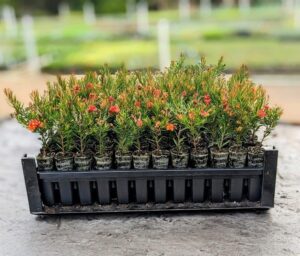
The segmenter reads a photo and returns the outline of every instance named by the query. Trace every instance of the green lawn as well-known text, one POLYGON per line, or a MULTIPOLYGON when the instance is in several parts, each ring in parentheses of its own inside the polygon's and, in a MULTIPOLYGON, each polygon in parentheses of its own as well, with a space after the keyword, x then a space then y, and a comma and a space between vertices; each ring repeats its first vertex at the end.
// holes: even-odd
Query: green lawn
MULTIPOLYGON (((150 13, 151 24, 149 34, 143 37, 136 34, 135 18, 128 20, 124 15, 100 17, 95 25, 89 26, 84 24, 80 13, 74 13, 67 20, 60 20, 54 17, 36 17, 35 22, 35 33, 37 38, 39 55, 50 55, 53 61, 44 66, 45 70, 55 72, 59 70, 70 71, 95 69, 106 62, 114 68, 124 64, 131 69, 150 67, 158 68, 158 53, 156 37, 156 25, 158 20, 163 17, 171 21, 171 53, 173 60, 182 53, 186 54, 188 61, 195 62, 203 55, 207 57, 209 62, 216 62, 220 56, 224 56, 229 69, 236 69, 240 64, 245 63, 253 70, 260 71, 273 70, 300 70, 300 31, 292 27, 292 17, 283 14, 279 7, 257 7, 247 14, 242 15, 237 9, 215 9, 210 17, 204 17, 194 8, 191 21, 179 21, 178 10, 170 10, 150 13)), ((24 49, 21 36, 15 39, 10 39, 5 36, 3 24, 0 23, 0 51, 4 52, 7 62, 17 62, 25 59, 24 49)))

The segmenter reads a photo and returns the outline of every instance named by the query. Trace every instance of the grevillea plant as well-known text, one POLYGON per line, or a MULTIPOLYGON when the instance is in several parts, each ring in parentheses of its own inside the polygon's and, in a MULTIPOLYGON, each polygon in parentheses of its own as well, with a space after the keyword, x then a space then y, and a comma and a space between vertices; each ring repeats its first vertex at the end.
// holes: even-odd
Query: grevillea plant
POLYGON ((215 66, 208 65, 204 58, 196 65, 186 65, 183 58, 176 62, 172 62, 171 66, 163 72, 154 72, 149 70, 136 72, 130 72, 122 68, 112 75, 107 66, 101 67, 99 73, 90 73, 83 77, 79 78, 72 76, 66 79, 59 77, 56 83, 49 83, 46 92, 41 95, 34 91, 31 96, 31 103, 27 106, 23 105, 10 90, 6 89, 5 93, 9 101, 16 111, 14 115, 19 122, 31 131, 39 134, 42 142, 42 154, 46 155, 52 151, 63 155, 70 154, 75 154, 83 155, 90 151, 102 155, 114 149, 123 155, 135 151, 140 153, 145 150, 158 151, 169 149, 181 152, 187 149, 197 150, 203 146, 214 147, 220 150, 236 145, 242 146, 256 143, 257 135, 262 131, 261 144, 276 126, 282 112, 279 107, 271 107, 267 96, 263 88, 254 84, 249 78, 247 70, 244 66, 229 78, 223 74, 224 66, 222 59, 215 66))

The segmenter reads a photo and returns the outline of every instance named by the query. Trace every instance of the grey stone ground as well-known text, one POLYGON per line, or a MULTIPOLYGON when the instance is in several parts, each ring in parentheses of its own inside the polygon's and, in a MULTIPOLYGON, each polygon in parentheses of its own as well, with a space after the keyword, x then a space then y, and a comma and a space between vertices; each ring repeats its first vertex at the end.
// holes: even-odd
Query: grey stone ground
POLYGON ((39 148, 39 144, 35 137, 11 120, 0 123, 0 256, 73 255, 191 255, 273 255, 300 255, 300 172, 299 163, 300 141, 300 127, 295 126, 281 125, 276 129, 276 135, 268 142, 277 146, 280 151, 279 167, 277 180, 276 201, 275 208, 265 213, 245 212, 205 213, 140 214, 90 215, 38 218, 29 214, 25 189, 20 162, 23 153, 35 154, 39 148))

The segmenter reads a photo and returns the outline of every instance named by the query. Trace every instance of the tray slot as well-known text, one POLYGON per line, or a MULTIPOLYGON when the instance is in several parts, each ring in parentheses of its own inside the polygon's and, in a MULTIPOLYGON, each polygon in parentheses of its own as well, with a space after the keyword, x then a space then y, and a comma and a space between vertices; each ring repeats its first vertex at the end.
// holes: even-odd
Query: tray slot
POLYGON ((118 203, 122 204, 126 204, 129 203, 129 187, 128 180, 125 178, 121 178, 123 179, 118 179, 116 180, 117 190, 118 203))
POLYGON ((55 204, 54 189, 54 184, 52 182, 48 182, 44 181, 45 182, 42 182, 43 201, 46 205, 51 206, 55 204))
POLYGON ((219 178, 217 179, 212 179, 211 184, 211 198, 212 202, 222 202, 223 200, 224 183, 224 179, 219 178))
POLYGON ((80 180, 79 182, 78 180, 78 185, 79 199, 81 204, 84 205, 88 205, 92 203, 91 190, 90 181, 86 180, 80 180))
POLYGON ((184 202, 185 200, 185 189, 186 183, 184 178, 177 178, 173 180, 173 188, 174 202, 180 203, 178 202, 184 202))
POLYGON ((248 192, 248 199, 251 201, 259 201, 261 198, 261 177, 259 176, 255 177, 253 177, 249 179, 248 192))
POLYGON ((148 199, 148 191, 147 180, 145 179, 138 179, 135 181, 136 191, 136 199, 137 203, 146 203, 148 199))
POLYGON ((204 179, 194 177, 192 181, 192 198, 193 202, 203 202, 204 200, 204 179))
POLYGON ((71 182, 67 181, 62 181, 60 182, 59 183, 59 187, 61 203, 64 205, 71 205, 73 204, 73 200, 72 189, 71 182))
POLYGON ((162 177, 159 178, 155 178, 154 183, 155 203, 162 203, 166 202, 166 179, 162 177))
POLYGON ((239 202, 242 200, 243 192, 243 186, 244 182, 243 178, 231 178, 230 181, 230 201, 234 201, 239 202))
POLYGON ((110 183, 108 179, 99 179, 95 182, 97 183, 98 199, 100 204, 109 204, 111 200, 110 187, 110 183))

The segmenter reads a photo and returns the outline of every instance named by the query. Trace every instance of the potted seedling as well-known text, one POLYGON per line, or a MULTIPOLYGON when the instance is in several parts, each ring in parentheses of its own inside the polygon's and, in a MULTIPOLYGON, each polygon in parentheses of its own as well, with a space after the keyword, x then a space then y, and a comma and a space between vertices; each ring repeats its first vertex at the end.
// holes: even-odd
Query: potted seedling
POLYGON ((7 97, 9 102, 15 110, 14 116, 17 120, 20 123, 32 132, 39 134, 39 140, 41 141, 42 145, 40 152, 36 158, 39 171, 50 171, 54 169, 53 155, 50 151, 50 144, 53 137, 53 126, 48 117, 51 115, 51 109, 46 98, 41 97, 37 91, 33 91, 31 95, 31 99, 32 101, 29 107, 25 108, 21 102, 15 96, 10 89, 5 89, 4 92, 7 97))
POLYGON ((135 132, 134 130, 136 125, 134 121, 130 115, 125 111, 120 111, 119 107, 115 105, 113 109, 111 106, 110 112, 117 114, 115 120, 113 130, 116 136, 116 151, 115 155, 117 167, 119 169, 131 169, 132 155, 131 151, 134 144, 134 140, 135 132))

